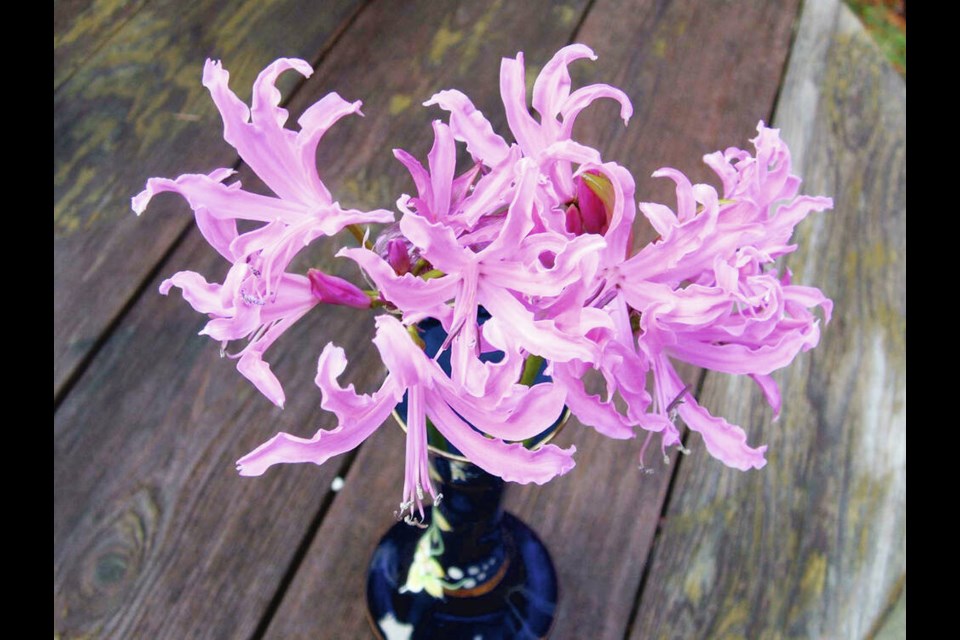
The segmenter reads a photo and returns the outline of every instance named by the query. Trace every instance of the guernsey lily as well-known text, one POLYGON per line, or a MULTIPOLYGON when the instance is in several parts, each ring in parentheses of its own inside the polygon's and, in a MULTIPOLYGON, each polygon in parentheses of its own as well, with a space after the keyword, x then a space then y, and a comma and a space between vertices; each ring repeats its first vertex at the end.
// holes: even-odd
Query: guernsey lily
MULTIPOLYGON (((771 374, 819 342, 821 319, 829 321, 832 303, 817 289, 795 283, 774 261, 795 249, 791 233, 808 214, 832 207, 830 198, 799 195, 800 179, 791 172, 790 153, 777 131, 759 123, 752 150, 730 149, 703 158, 719 179, 719 189, 692 181, 673 168, 653 174, 674 184, 676 203, 638 202, 631 172, 573 138, 574 120, 597 99, 615 100, 625 125, 634 111, 626 94, 603 83, 572 90, 568 64, 596 57, 586 45, 565 46, 541 68, 528 103, 523 54, 502 61, 499 85, 510 136, 501 135, 463 92, 451 89, 434 94, 424 105, 439 107, 442 118, 432 122, 432 148, 424 159, 399 149, 392 152, 413 180, 408 194, 396 194, 395 209, 359 210, 340 205, 316 172, 316 148, 326 131, 345 115, 360 115, 360 104, 330 93, 305 111, 291 130, 274 81, 287 70, 310 76, 308 62, 281 58, 259 74, 249 108, 228 87, 228 72, 209 60, 202 75, 222 118, 225 139, 274 194, 260 195, 244 190, 228 168, 149 181, 132 206, 140 214, 159 191, 178 192, 192 208, 201 234, 231 265, 222 284, 185 270, 162 282, 162 294, 177 286, 189 304, 211 318, 201 332, 222 343, 222 353, 238 358, 238 368, 269 400, 282 407, 286 395, 263 355, 297 320, 332 303, 376 315, 373 339, 387 374, 378 390, 365 395, 340 382, 348 357, 339 346, 317 344, 320 406, 331 415, 310 438, 280 433, 238 461, 241 475, 259 475, 277 463, 322 462, 361 445, 403 401, 406 408, 406 466, 398 514, 412 524, 424 521, 424 501, 439 499, 428 470, 428 443, 439 437, 477 466, 508 481, 543 483, 573 468, 575 449, 524 444, 553 424, 566 407, 583 424, 617 440, 645 436, 636 453, 643 467, 650 443, 681 448, 682 425, 700 435, 709 454, 737 470, 763 467, 766 447, 749 443, 745 431, 700 405, 678 363, 753 378, 777 414, 781 395, 771 374), (294 259, 317 239, 332 236, 344 239, 334 251, 356 273, 353 281, 314 268, 298 273, 294 259), (426 353, 420 328, 427 320, 441 324, 446 337, 436 353, 426 353), (633 230, 647 225, 657 239, 634 250, 633 230), (605 393, 596 396, 584 381, 591 372, 605 380, 605 393)), ((425 549, 422 578, 406 588, 440 590, 425 549)))

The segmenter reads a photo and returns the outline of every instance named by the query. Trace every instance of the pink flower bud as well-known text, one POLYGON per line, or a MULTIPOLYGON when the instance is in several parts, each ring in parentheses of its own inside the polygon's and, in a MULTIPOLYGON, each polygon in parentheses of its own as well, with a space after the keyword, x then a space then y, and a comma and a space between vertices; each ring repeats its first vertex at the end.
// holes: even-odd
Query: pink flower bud
POLYGON ((611 219, 611 209, 613 194, 609 180, 604 176, 591 173, 586 173, 575 178, 576 189, 577 193, 575 202, 570 204, 566 211, 566 229, 577 236, 587 233, 603 235, 608 230, 611 219))
POLYGON ((411 263, 407 244, 402 238, 394 238, 388 242, 387 249, 387 261, 393 268, 397 275, 403 275, 409 272, 411 267, 411 263))
POLYGON ((369 296, 353 284, 341 278, 327 274, 317 269, 311 269, 307 272, 313 294, 322 302, 363 309, 371 307, 371 300, 369 296))

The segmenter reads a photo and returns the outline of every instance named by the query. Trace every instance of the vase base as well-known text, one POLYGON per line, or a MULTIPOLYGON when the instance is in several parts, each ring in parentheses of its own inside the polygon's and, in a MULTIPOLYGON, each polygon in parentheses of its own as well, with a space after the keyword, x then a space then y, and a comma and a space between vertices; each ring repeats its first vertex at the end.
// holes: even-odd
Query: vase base
POLYGON ((371 623, 377 636, 385 640, 422 640, 440 638, 447 640, 490 640, 537 639, 546 637, 552 624, 558 595, 558 584, 555 570, 547 549, 531 529, 511 514, 504 512, 501 523, 510 561, 502 578, 491 590, 477 596, 435 598, 424 590, 400 592, 406 581, 412 558, 423 530, 401 522, 391 527, 376 548, 369 568, 367 586, 367 604, 371 623))

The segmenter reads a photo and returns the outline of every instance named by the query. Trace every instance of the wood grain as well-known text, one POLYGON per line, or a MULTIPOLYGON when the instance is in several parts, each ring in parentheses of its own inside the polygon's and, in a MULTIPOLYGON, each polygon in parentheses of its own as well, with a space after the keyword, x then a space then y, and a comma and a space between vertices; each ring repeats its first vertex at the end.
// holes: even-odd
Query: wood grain
MULTIPOLYGON (((362 2, 358 0, 334 0, 318 12, 313 3, 302 0, 247 0, 227 5, 215 0, 188 3, 155 0, 133 13, 117 32, 88 58, 54 94, 54 397, 56 402, 64 385, 191 220, 171 206, 158 203, 140 221, 130 212, 130 200, 151 176, 175 177, 183 172, 208 172, 216 167, 236 165, 235 151, 221 140, 222 123, 200 79, 205 57, 221 57, 231 74, 231 84, 243 99, 248 99, 253 78, 267 63, 282 55, 312 58, 325 48, 362 2)), ((77 25, 104 18, 95 2, 74 21, 77 25)), ((286 94, 296 85, 294 74, 286 74, 281 85, 286 94)), ((85 38, 108 35, 91 26, 85 38)), ((66 53, 73 62, 81 54, 66 53)))
POLYGON ((763 471, 744 474, 703 463, 704 449, 692 439, 692 456, 680 462, 679 475, 633 632, 632 638, 868 638, 904 584, 906 563, 906 436, 905 432, 906 336, 905 83, 885 62, 846 7, 834 0, 807 1, 775 119, 794 153, 795 170, 805 178, 804 192, 832 194, 835 208, 801 225, 798 251, 787 260, 797 282, 820 284, 836 303, 833 322, 825 327, 820 345, 778 376, 785 396, 781 421, 769 428, 770 412, 749 382, 708 375, 703 403, 740 424, 747 425, 752 441, 769 443, 769 464, 763 471))
POLYGON ((149 0, 54 0, 54 92, 99 49, 107 45, 110 39, 149 0))
MULTIPOLYGON (((752 131, 758 119, 770 113, 786 57, 795 5, 782 5, 774 11, 767 3, 740 4, 710 3, 710 16, 690 22, 689 16, 703 3, 677 2, 662 6, 650 2, 620 3, 596 2, 576 39, 596 47, 601 56, 596 64, 581 63, 575 69, 592 69, 592 81, 621 82, 630 96, 651 84, 660 85, 658 98, 680 102, 688 87, 666 82, 669 77, 685 77, 734 111, 716 117, 690 109, 683 112, 686 122, 669 109, 651 111, 646 120, 635 117, 627 131, 609 110, 598 104, 585 116, 581 134, 605 145, 606 156, 635 169, 637 165, 655 169, 656 153, 669 153, 673 128, 686 131, 678 145, 687 147, 686 170, 706 152, 721 145, 719 129, 735 122, 735 130, 752 131), (650 33, 671 33, 672 55, 658 58, 626 45, 619 47, 606 44, 623 31, 631 31, 634 41, 652 47, 650 33), (742 46, 765 46, 770 58, 758 65, 745 55, 728 60, 722 54, 742 46), (726 75, 751 78, 742 86, 732 85, 726 75)), ((623 638, 670 477, 670 468, 661 468, 651 477, 635 470, 639 443, 612 442, 571 425, 563 436, 578 445, 578 468, 544 487, 517 487, 508 494, 508 506, 533 525, 551 548, 561 579, 561 601, 554 638, 623 638)), ((270 638, 357 638, 368 634, 364 605, 365 566, 374 545, 390 523, 396 504, 402 466, 400 437, 389 428, 361 450, 343 491, 337 496, 267 634, 270 638)), ((498 14, 501 27, 487 52, 464 69, 479 72, 461 78, 448 69, 450 84, 467 92, 501 132, 505 131, 496 82, 497 57, 524 49, 530 76, 574 33, 560 30, 548 41, 543 19, 515 17, 507 19, 498 14)), ((383 103, 393 91, 404 91, 403 83, 424 84, 430 55, 412 50, 405 58, 406 79, 371 64, 368 74, 384 73, 385 95, 375 98, 383 103)), ((419 40, 446 41, 454 19, 469 25, 485 22, 460 7, 455 17, 435 14, 398 25, 398 31, 408 35, 421 24, 426 33, 419 40)), ((372 40, 381 32, 376 13, 362 15, 355 27, 372 40)), ((363 192, 376 195, 383 188, 366 173, 363 192)), ((359 56, 341 49, 332 53, 329 64, 339 69, 336 56, 359 56)), ((527 4, 514 3, 496 11, 526 12, 527 4)), ((450 60, 464 60, 456 43, 450 47, 450 60)), ((396 168, 385 167, 380 179, 389 184, 396 168)), ((421 155, 427 151, 429 139, 416 140, 421 155)), ((392 39, 378 41, 388 50, 394 46, 392 39)))

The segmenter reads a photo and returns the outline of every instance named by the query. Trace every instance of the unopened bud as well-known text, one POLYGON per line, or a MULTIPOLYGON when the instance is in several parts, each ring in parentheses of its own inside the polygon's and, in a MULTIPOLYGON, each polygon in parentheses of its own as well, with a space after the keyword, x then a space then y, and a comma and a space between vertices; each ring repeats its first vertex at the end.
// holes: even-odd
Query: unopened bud
POLYGON ((311 291, 320 301, 331 304, 335 304, 363 309, 371 307, 371 298, 363 291, 351 283, 338 277, 330 275, 316 269, 309 269, 308 278, 311 284, 311 291))

